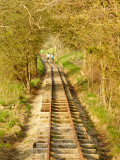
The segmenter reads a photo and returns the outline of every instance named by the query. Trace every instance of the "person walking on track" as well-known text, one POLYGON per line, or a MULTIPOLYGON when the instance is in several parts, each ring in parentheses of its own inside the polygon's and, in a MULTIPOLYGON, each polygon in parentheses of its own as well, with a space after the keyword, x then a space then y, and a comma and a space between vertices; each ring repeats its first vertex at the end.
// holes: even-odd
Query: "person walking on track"
POLYGON ((54 61, 54 52, 51 57, 52 61, 54 61))
POLYGON ((50 56, 48 52, 47 57, 47 61, 48 61, 50 56))

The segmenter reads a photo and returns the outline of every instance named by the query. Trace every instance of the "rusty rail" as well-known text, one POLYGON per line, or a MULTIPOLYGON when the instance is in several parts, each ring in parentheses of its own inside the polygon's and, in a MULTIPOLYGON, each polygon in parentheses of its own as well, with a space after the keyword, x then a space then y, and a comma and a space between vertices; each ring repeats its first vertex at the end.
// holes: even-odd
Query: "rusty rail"
MULTIPOLYGON (((77 146, 80 156, 81 160, 85 160, 85 158, 84 158, 81 150, 80 143, 77 136, 74 125, 70 111, 69 106, 68 100, 66 95, 63 83, 61 74, 59 69, 57 65, 58 72, 61 80, 63 90, 64 90, 65 97, 67 105, 67 108, 69 116, 72 126, 72 128, 76 142, 77 146)), ((47 160, 50 160, 50 148, 51 134, 51 113, 52 99, 53 84, 53 74, 51 65, 50 64, 51 70, 51 99, 50 106, 49 121, 49 128, 48 143, 47 158, 47 160)))
POLYGON ((73 131, 77 145, 80 156, 81 160, 85 160, 85 158, 84 158, 81 150, 80 143, 77 136, 74 125, 70 111, 68 100, 66 95, 63 83, 62 77, 58 66, 57 65, 58 72, 61 78, 62 87, 64 91, 66 101, 67 105, 68 112, 72 126, 73 131))
POLYGON ((51 69, 51 99, 50 106, 49 119, 49 130, 48 141, 48 145, 47 156, 47 160, 50 160, 50 148, 51 134, 51 110, 52 102, 52 98, 53 84, 53 77, 52 79, 53 75, 52 68, 50 65, 51 69))

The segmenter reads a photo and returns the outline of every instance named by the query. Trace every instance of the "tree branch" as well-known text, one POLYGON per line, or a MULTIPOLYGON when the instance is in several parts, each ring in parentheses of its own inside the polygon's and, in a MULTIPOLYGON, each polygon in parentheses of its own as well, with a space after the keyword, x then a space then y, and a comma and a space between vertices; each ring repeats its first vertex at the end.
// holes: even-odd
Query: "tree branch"
POLYGON ((29 15, 29 22, 31 27, 32 27, 32 23, 31 18, 32 18, 31 14, 28 9, 24 4, 23 6, 27 11, 29 15))

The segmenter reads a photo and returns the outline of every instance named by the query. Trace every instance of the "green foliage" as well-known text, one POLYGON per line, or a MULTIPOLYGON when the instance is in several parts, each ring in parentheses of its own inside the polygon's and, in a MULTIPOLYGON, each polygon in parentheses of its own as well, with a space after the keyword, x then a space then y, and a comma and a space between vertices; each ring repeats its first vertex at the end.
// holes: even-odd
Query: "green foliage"
POLYGON ((58 59, 58 63, 59 61, 62 62, 63 62, 70 58, 73 54, 69 53, 71 54, 67 54, 63 56, 58 59))
POLYGON ((8 143, 0 143, 0 148, 4 147, 7 148, 11 148, 11 145, 8 143))
POLYGON ((44 70, 44 67, 42 63, 40 58, 38 58, 37 61, 37 70, 40 75, 42 75, 44 70))
POLYGON ((9 80, 5 80, 5 81, 1 83, 1 87, 0 98, 0 104, 4 106, 5 105, 16 104, 19 100, 19 96, 24 93, 24 88, 22 84, 17 82, 18 83, 14 82, 14 83, 9 80))
POLYGON ((27 103, 27 101, 24 95, 20 95, 20 98, 19 96, 20 103, 25 104, 27 103))
POLYGON ((78 77, 77 80, 76 84, 79 86, 80 86, 84 89, 86 90, 88 87, 88 80, 83 78, 84 77, 78 77))
POLYGON ((101 51, 97 48, 93 47, 90 47, 87 49, 88 53, 92 54, 93 53, 99 53, 101 51))
POLYGON ((106 125, 106 129, 108 136, 109 134, 108 139, 108 141, 112 143, 113 144, 112 153, 114 150, 114 153, 119 153, 120 151, 120 147, 118 143, 117 142, 119 141, 120 137, 119 131, 119 127, 116 122, 117 122, 117 118, 116 120, 115 117, 113 117, 111 113, 107 110, 106 110, 104 106, 99 104, 98 102, 99 102, 96 95, 93 93, 87 93, 86 91, 86 95, 84 100, 87 104, 89 108, 90 111, 95 118, 96 116, 99 121, 99 125, 98 123, 99 126, 106 125))
POLYGON ((31 105, 27 104, 26 103, 27 110, 29 113, 32 107, 31 105))
POLYGON ((17 132, 16 135, 21 138, 24 138, 25 133, 21 131, 22 132, 17 132))
POLYGON ((59 64, 60 63, 64 63, 66 61, 70 61, 75 62, 76 60, 80 60, 79 61, 83 59, 83 53, 80 51, 75 51, 77 52, 72 52, 68 54, 66 54, 59 58, 57 62, 59 64))
POLYGON ((8 110, 4 111, 0 111, 0 122, 4 122, 9 116, 10 115, 8 110))
POLYGON ((1 138, 4 134, 6 132, 2 129, 0 129, 0 136, 1 138))
POLYGON ((32 79, 30 84, 31 86, 32 87, 37 88, 39 85, 41 81, 40 78, 35 78, 37 79, 32 79))
POLYGON ((20 122, 18 118, 11 118, 13 119, 9 119, 6 123, 7 128, 11 128, 16 125, 20 126, 20 122))
POLYGON ((68 71, 69 76, 70 75, 74 75, 76 73, 80 70, 80 67, 75 65, 71 62, 69 61, 64 61, 66 62, 62 63, 64 68, 66 68, 68 71))
POLYGON ((6 104, 6 102, 4 101, 0 101, 0 104, 3 106, 7 105, 6 104))

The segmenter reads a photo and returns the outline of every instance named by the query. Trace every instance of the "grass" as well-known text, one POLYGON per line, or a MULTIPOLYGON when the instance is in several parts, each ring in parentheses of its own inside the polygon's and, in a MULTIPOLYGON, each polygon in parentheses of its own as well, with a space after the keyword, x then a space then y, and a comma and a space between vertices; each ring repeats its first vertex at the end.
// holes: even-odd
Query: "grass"
POLYGON ((40 58, 38 58, 37 61, 37 71, 41 76, 43 74, 44 68, 40 58))
POLYGON ((0 149, 1 147, 4 148, 4 147, 8 148, 12 146, 10 144, 3 141, 3 137, 5 136, 5 137, 9 136, 8 137, 11 135, 12 137, 12 134, 16 134, 16 132, 20 132, 22 124, 21 125, 20 118, 21 117, 17 114, 19 113, 15 113, 14 110, 13 110, 8 107, 4 110, 1 110, 0 113, 0 149), (12 127, 17 126, 14 128, 12 127))
POLYGON ((20 95, 19 99, 21 104, 26 104, 27 102, 27 100, 25 96, 24 95, 20 95))
POLYGON ((13 111, 9 110, 11 109, 5 109, 7 110, 0 111, 0 122, 6 125, 5 126, 5 127, 10 128, 11 128, 15 125, 16 125, 20 126, 20 124, 21 126, 20 121, 17 116, 14 115, 13 111))
POLYGON ((10 148, 12 146, 8 143, 0 143, 0 148, 4 147, 5 148, 10 148))
POLYGON ((5 111, 0 111, 0 122, 4 122, 9 116, 9 111, 7 110, 5 111))
POLYGON ((39 85, 41 81, 40 78, 35 78, 37 79, 32 79, 30 84, 31 86, 32 87, 37 88, 39 85))
POLYGON ((63 67, 67 70, 67 74, 71 76, 79 75, 80 74, 81 66, 76 64, 76 62, 77 62, 81 61, 82 63, 83 56, 82 52, 78 51, 79 52, 72 52, 61 57, 60 57, 56 63, 60 65, 61 63, 63 67))
POLYGON ((22 84, 17 82, 12 82, 8 80, 3 80, 5 81, 1 83, 0 98, 0 104, 4 106, 7 105, 12 104, 16 104, 18 102, 19 98, 20 95, 24 93, 24 88, 22 84))
POLYGON ((88 107, 90 112, 91 112, 93 116, 97 118, 99 121, 98 126, 101 127, 104 125, 106 126, 106 132, 108 136, 107 140, 112 144, 111 151, 111 153, 112 157, 115 153, 119 153, 120 151, 120 144, 118 143, 120 139, 120 134, 119 127, 116 123, 117 121, 108 110, 106 110, 104 106, 99 104, 99 100, 98 100, 96 95, 92 93, 87 93, 86 91, 86 95, 84 99, 84 100, 86 103, 88 107))
POLYGON ((5 133, 4 129, 0 129, 0 137, 2 137, 5 133))
POLYGON ((88 80, 87 79, 82 77, 83 76, 81 76, 77 78, 76 84, 79 86, 80 86, 81 89, 86 90, 87 90, 88 86, 88 80))
POLYGON ((63 56, 58 59, 57 63, 60 64, 58 63, 63 63, 68 60, 69 61, 73 62, 77 60, 82 60, 83 59, 83 55, 81 51, 76 51, 78 52, 72 52, 63 56))
MULTIPOLYGON (((39 75, 42 75, 44 71, 44 67, 41 61, 40 57, 38 57, 37 62, 37 71, 39 75)), ((38 88, 40 84, 41 80, 41 79, 37 77, 33 79, 32 79, 30 83, 30 86, 33 88, 38 88)))
POLYGON ((6 104, 6 102, 4 101, 0 101, 0 104, 3 106, 7 105, 6 104))
POLYGON ((68 71, 68 75, 73 75, 79 71, 80 71, 80 67, 75 65, 71 62, 67 60, 68 61, 66 61, 62 63, 64 68, 66 68, 68 71))
POLYGON ((16 125, 20 126, 20 120, 17 118, 13 118, 11 119, 10 119, 6 122, 6 126, 7 128, 11 128, 15 126, 16 125))

